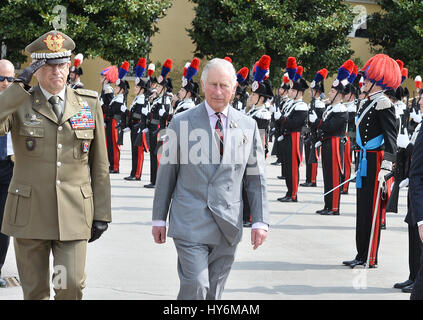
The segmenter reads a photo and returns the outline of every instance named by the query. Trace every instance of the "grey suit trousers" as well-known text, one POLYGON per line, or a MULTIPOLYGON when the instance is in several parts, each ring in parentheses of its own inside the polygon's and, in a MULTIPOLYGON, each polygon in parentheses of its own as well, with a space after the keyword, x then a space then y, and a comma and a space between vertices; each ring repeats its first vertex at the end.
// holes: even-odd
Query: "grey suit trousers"
POLYGON ((180 290, 177 297, 178 300, 220 300, 223 290, 234 260, 237 245, 230 246, 222 235, 218 245, 195 243, 173 238, 175 244, 178 256, 178 264, 177 268, 180 281, 180 290))

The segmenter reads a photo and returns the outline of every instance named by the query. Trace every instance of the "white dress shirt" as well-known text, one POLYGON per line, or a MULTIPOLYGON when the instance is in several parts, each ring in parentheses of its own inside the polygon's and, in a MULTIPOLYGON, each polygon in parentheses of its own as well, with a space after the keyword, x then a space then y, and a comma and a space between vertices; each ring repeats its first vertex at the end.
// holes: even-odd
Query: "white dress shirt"
MULTIPOLYGON (((66 86, 56 95, 60 97, 60 101, 59 103, 62 110, 62 114, 64 114, 65 105, 66 93, 66 86)), ((39 85, 40 88, 47 101, 54 95, 49 92, 42 87, 43 86, 39 85)))

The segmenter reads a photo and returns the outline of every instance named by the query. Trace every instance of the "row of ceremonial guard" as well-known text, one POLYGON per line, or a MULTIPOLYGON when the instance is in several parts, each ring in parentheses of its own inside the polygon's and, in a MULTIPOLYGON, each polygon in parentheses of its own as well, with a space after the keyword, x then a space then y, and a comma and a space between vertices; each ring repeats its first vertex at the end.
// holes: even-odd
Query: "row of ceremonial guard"
MULTIPOLYGON (((352 268, 359 265, 377 266, 377 254, 380 241, 380 230, 386 228, 386 212, 397 212, 399 189, 407 185, 412 146, 420 129, 421 115, 419 102, 422 92, 420 75, 415 78, 417 96, 410 101, 410 94, 407 89, 401 86, 409 74, 401 60, 395 60, 383 54, 372 57, 359 72, 357 67, 352 60, 347 60, 339 69, 326 99, 324 99, 324 84, 328 71, 324 68, 318 71, 310 85, 311 101, 308 106, 302 99, 309 86, 302 76, 303 69, 292 56, 288 58, 284 77, 278 93, 275 97, 268 79, 270 57, 264 55, 253 67, 253 81, 248 81, 249 70, 245 67, 238 71, 238 86, 233 107, 254 117, 261 131, 265 150, 267 156, 269 138, 276 137, 271 154, 277 156, 276 164, 281 164, 282 175, 277 177, 286 180, 287 193, 277 201, 286 202, 298 202, 298 187, 316 187, 318 162, 321 158, 324 184, 324 208, 315 212, 322 215, 340 215, 340 194, 348 194, 349 182, 356 181, 357 193, 357 203, 356 238, 357 254, 354 260, 342 262, 352 268), (299 184, 299 167, 303 159, 303 147, 306 167, 306 182, 299 184), (251 82, 251 96, 246 90, 251 82), (383 195, 377 194, 381 186, 383 195)), ((414 267, 410 266, 410 280, 417 273, 419 258, 415 251, 420 249, 418 243, 410 241, 410 261, 414 261, 414 267)), ((244 208, 244 225, 249 226, 248 202, 244 208)), ((411 228, 415 235, 409 239, 418 239, 416 228, 411 228)), ((409 280, 396 286, 402 287, 413 282, 409 280)), ((411 224, 411 216, 408 211, 406 222, 411 224)))
POLYGON ((172 68, 172 60, 168 59, 164 62, 159 77, 154 77, 155 67, 152 63, 147 67, 146 58, 140 58, 135 68, 136 77, 134 91, 135 97, 128 109, 127 104, 127 98, 130 88, 129 82, 124 79, 129 70, 129 64, 126 60, 119 69, 113 65, 101 71, 100 78, 102 85, 100 100, 103 111, 110 173, 119 173, 120 150, 123 143, 124 132, 130 131, 131 144, 132 164, 130 175, 124 180, 141 180, 144 157, 144 153, 150 152, 150 183, 143 187, 150 188, 155 188, 157 171, 160 160, 160 147, 163 143, 160 136, 161 130, 167 127, 173 115, 192 108, 198 103, 199 95, 199 85, 191 79, 197 74, 200 61, 197 57, 185 65, 181 88, 176 96, 172 95, 173 87, 172 80, 168 76, 172 68), (148 75, 143 76, 146 70, 148 75), (114 89, 111 84, 115 84, 114 89))

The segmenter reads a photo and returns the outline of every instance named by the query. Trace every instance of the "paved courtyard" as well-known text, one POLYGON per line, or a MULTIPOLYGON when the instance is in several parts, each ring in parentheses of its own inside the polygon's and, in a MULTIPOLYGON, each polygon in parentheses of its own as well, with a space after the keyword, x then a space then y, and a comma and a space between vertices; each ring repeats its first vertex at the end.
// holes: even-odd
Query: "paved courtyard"
MULTIPOLYGON (((310 300, 317 299, 364 300, 368 299, 391 300, 409 299, 409 295, 392 288, 393 284, 408 279, 408 241, 407 226, 404 222, 407 190, 401 190, 399 208, 400 214, 387 214, 387 229, 382 231, 378 268, 368 270, 358 267, 351 269, 342 265, 342 261, 353 259, 355 255, 355 184, 351 184, 349 194, 341 196, 341 216, 322 216, 314 213, 323 207, 323 181, 320 163, 316 189, 300 187, 298 197, 300 202, 284 204, 275 200, 286 193, 285 182, 276 178, 280 173, 280 167, 269 164, 276 159, 270 156, 267 160, 268 191, 271 219, 271 225, 267 240, 262 247, 253 251, 249 241, 251 229, 244 229, 243 240, 238 248, 235 261, 223 295, 224 300, 310 300)), ((154 244, 151 233, 151 214, 154 190, 142 187, 149 182, 149 154, 145 160, 141 181, 126 181, 122 179, 130 173, 129 133, 126 133, 121 155, 120 174, 111 174, 112 194, 112 221, 107 232, 96 242, 88 244, 86 271, 87 277, 84 299, 126 299, 151 300, 176 299, 179 283, 176 267, 176 253, 172 239, 168 238, 164 245, 154 244)), ((17 272, 12 241, 2 273, 3 277, 17 277, 17 272)), ((13 300, 22 299, 22 288, 18 287, 0 288, 0 300, 8 299, 13 300)), ((300 183, 305 179, 305 164, 300 167, 300 183)))

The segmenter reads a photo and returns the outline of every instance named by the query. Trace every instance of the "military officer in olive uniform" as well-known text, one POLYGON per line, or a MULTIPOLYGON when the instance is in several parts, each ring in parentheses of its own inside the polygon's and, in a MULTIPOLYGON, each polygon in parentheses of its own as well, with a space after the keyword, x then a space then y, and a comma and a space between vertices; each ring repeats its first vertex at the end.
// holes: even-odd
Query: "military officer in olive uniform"
POLYGON ((80 89, 74 90, 66 86, 66 81, 69 70, 71 52, 75 46, 73 40, 63 33, 50 30, 25 48, 34 62, 15 79, 13 84, 0 95, 0 134, 11 133, 15 154, 14 174, 8 192, 2 228, 2 232, 15 238, 14 242, 17 265, 23 291, 24 299, 50 299, 49 277, 49 257, 52 252, 54 269, 53 280, 56 299, 81 299, 85 278, 85 267, 87 240, 94 241, 106 230, 111 218, 110 182, 102 112, 96 92, 80 89), (30 88, 29 83, 34 73, 39 85, 30 88))

